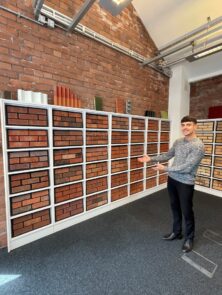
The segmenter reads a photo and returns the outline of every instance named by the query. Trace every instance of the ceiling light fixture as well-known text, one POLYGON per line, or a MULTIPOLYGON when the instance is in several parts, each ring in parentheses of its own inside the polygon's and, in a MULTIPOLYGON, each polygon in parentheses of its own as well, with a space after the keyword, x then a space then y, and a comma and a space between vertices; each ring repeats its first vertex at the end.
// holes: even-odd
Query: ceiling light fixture
POLYGON ((190 56, 189 55, 186 59, 190 62, 192 62, 199 59, 213 54, 217 52, 222 51, 222 44, 218 44, 220 45, 217 45, 207 49, 207 48, 199 52, 195 53, 190 56))
POLYGON ((124 8, 132 2, 132 0, 100 0, 99 3, 100 6, 109 12, 114 16, 118 15, 124 8))

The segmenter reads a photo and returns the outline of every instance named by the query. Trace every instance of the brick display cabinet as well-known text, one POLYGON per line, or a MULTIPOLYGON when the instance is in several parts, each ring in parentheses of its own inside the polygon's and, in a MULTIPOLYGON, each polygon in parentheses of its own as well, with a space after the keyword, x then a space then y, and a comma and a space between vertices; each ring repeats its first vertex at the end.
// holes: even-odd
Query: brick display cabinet
POLYGON ((135 200, 162 189, 166 186, 167 174, 153 171, 151 165, 139 163, 136 159, 144 154, 154 155, 168 151, 169 145, 169 139, 170 125, 168 120, 81 109, 46 105, 35 105, 22 103, 15 101, 2 100, 3 128, 3 145, 6 206, 8 251, 40 238, 135 200))
POLYGON ((204 142, 205 148, 205 156, 201 162, 197 172, 196 184, 197 189, 220 196, 221 196, 222 186, 222 119, 216 119, 214 120, 202 120, 198 121, 198 126, 197 133, 199 138, 204 142))

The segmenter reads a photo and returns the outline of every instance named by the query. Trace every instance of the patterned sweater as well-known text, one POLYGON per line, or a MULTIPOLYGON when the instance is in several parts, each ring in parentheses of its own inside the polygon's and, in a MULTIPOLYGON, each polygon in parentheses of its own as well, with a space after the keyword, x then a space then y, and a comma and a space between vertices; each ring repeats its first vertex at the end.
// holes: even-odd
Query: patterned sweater
POLYGON ((151 161, 156 162, 162 161, 166 161, 174 157, 174 160, 172 166, 167 168, 166 169, 170 177, 182 183, 193 185, 195 182, 195 178, 197 170, 202 158, 204 157, 204 145, 202 141, 198 138, 194 138, 188 141, 186 138, 180 138, 175 141, 172 147, 168 152, 157 156, 151 157, 151 161))

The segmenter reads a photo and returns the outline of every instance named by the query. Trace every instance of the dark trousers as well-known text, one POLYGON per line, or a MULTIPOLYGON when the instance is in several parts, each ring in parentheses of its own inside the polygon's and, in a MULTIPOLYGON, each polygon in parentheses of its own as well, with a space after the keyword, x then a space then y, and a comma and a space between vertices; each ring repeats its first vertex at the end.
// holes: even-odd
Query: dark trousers
POLYGON ((185 239, 194 239, 195 223, 193 209, 193 199, 194 185, 191 185, 185 184, 168 177, 168 181, 167 186, 170 199, 170 203, 173 216, 173 231, 176 235, 177 234, 181 233, 182 229, 182 216, 184 217, 185 223, 185 239))

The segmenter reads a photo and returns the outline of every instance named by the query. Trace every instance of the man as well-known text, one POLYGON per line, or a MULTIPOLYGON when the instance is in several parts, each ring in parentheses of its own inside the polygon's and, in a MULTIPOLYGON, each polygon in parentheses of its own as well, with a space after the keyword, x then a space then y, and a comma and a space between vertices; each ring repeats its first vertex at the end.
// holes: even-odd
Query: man
POLYGON ((153 162, 166 161, 174 157, 174 162, 170 168, 158 163, 153 169, 157 171, 164 171, 168 172, 168 181, 167 186, 170 199, 170 203, 173 216, 173 228, 171 233, 164 236, 163 239, 170 241, 177 239, 182 239, 182 214, 185 221, 185 238, 182 249, 184 253, 192 250, 195 230, 195 223, 193 209, 193 195, 196 171, 201 160, 204 156, 204 146, 201 140, 197 138, 196 133, 197 123, 196 119, 188 116, 184 116, 181 121, 181 129, 184 137, 176 140, 171 148, 168 152, 158 156, 152 157, 145 155, 137 160, 140 162, 153 162))

